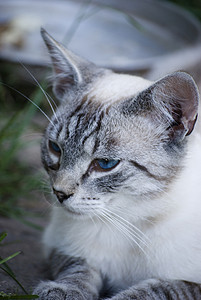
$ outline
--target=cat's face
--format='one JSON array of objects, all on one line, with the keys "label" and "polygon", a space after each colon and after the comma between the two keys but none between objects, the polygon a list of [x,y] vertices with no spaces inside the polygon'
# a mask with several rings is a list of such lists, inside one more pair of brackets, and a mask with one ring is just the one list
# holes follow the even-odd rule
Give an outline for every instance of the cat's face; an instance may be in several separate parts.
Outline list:
[{"label": "cat's face", "polygon": [[[107,70],[100,69],[68,52],[52,39],[47,33],[42,32],[51,55],[55,72],[54,89],[56,94],[62,101],[61,105],[53,116],[44,136],[42,144],[42,157],[43,163],[50,177],[51,186],[61,205],[70,214],[76,216],[97,216],[112,210],[117,211],[132,208],[137,218],[148,216],[152,201],[160,195],[165,194],[182,166],[182,159],[185,153],[186,137],[192,131],[196,118],[198,101],[197,90],[193,81],[189,76],[183,73],[178,73],[168,76],[156,83],[152,83],[139,77],[116,74]],[[157,212],[161,209],[159,204]]]}]

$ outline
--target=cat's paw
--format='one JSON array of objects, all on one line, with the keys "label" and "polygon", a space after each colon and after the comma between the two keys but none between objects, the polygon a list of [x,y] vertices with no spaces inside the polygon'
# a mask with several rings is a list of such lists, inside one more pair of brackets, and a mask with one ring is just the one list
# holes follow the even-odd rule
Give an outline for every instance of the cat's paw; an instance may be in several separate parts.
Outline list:
[{"label": "cat's paw", "polygon": [[87,300],[86,298],[79,289],[74,286],[69,286],[68,284],[62,283],[58,283],[54,281],[44,281],[46,282],[41,282],[35,289],[33,294],[39,296],[39,300],[73,300],[71,299],[78,300]]}]

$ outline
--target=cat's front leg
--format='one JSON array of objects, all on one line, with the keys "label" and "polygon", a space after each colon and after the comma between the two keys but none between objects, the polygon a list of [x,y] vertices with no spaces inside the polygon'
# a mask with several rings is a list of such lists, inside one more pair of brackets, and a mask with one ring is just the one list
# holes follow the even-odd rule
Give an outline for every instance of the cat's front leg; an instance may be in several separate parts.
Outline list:
[{"label": "cat's front leg", "polygon": [[[201,285],[199,284],[185,281],[175,280],[166,280],[150,279],[142,282],[132,287],[127,290],[121,292],[111,298],[110,300],[185,300],[201,300]],[[104,300],[109,300],[108,298]]]},{"label": "cat's front leg", "polygon": [[53,251],[49,259],[52,276],[54,280],[50,281],[44,281],[39,284],[35,289],[34,294],[38,295],[40,300],[80,300],[94,300],[98,299],[99,293],[102,286],[102,280],[101,276],[98,271],[88,265],[85,260],[79,258],[75,258],[59,254],[55,251]]}]

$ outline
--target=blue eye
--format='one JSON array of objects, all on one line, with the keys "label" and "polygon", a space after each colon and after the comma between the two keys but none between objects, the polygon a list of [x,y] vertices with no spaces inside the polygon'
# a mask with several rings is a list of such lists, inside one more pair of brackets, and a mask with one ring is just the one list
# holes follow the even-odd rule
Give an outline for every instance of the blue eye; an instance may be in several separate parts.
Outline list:
[{"label": "blue eye", "polygon": [[99,167],[104,170],[109,170],[117,166],[119,162],[119,160],[107,159],[97,159],[96,161]]},{"label": "blue eye", "polygon": [[61,154],[61,150],[57,143],[53,142],[54,141],[49,140],[49,148],[52,153],[58,156],[62,155]]}]

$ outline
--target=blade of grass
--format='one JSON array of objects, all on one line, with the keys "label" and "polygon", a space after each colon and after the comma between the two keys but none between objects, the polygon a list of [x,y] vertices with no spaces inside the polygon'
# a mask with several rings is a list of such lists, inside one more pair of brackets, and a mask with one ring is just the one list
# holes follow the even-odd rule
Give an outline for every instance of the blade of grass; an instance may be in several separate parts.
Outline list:
[{"label": "blade of grass", "polygon": [[[15,274],[14,273],[8,265],[9,264],[4,263],[4,268],[9,272],[15,277]],[[0,259],[1,260],[3,260],[1,256]]]},{"label": "blade of grass", "polygon": [[0,236],[0,242],[2,242],[5,237],[6,239],[7,233],[6,232],[2,232]]},{"label": "blade of grass", "polygon": [[9,295],[3,294],[5,295],[0,295],[0,299],[4,299],[4,300],[8,299],[12,299],[19,300],[17,299],[21,300],[26,299],[24,300],[29,299],[36,299],[40,298],[36,295]]},{"label": "blade of grass", "polygon": [[[6,232],[2,232],[0,236],[0,244],[4,239],[5,237],[6,239],[7,233]],[[9,266],[4,262],[4,266],[8,271],[9,272],[14,276],[15,276],[15,275]],[[0,260],[2,261],[3,260],[0,256]]]},{"label": "blade of grass", "polygon": [[19,251],[15,253],[4,259],[0,261],[0,265],[5,263],[6,262],[15,257],[21,253],[21,251]]},{"label": "blade of grass", "polygon": [[1,266],[0,265],[0,269],[1,269],[6,273],[16,282],[26,295],[28,294],[28,293],[22,285],[17,279],[13,273],[14,272],[11,273],[6,269]]},{"label": "blade of grass", "polygon": [[[0,264],[0,269],[10,276],[18,285],[27,296],[28,294],[28,293],[24,287],[22,285],[17,279],[16,276],[9,266],[6,263],[6,262],[15,257],[21,253],[20,251],[17,252],[4,259],[2,259],[0,258],[1,259]],[[8,235],[6,234],[8,233],[4,232],[2,233],[1,233],[0,237],[0,241],[4,241],[2,240]],[[20,297],[19,299],[21,299]],[[26,299],[25,297],[24,299]]]}]

